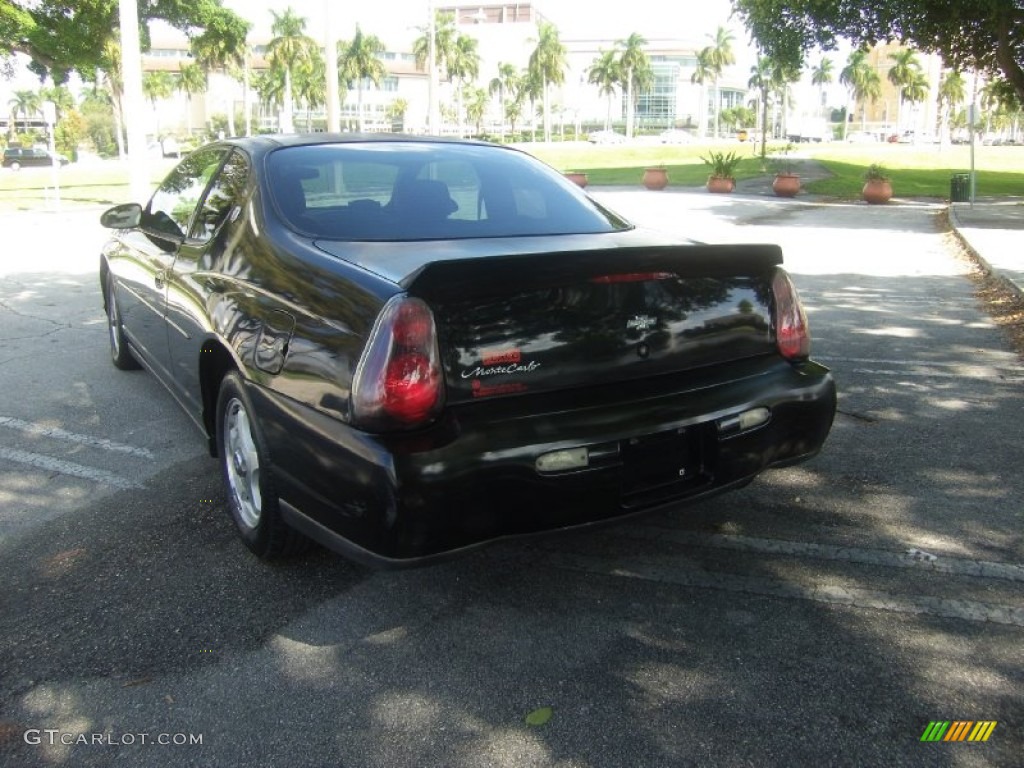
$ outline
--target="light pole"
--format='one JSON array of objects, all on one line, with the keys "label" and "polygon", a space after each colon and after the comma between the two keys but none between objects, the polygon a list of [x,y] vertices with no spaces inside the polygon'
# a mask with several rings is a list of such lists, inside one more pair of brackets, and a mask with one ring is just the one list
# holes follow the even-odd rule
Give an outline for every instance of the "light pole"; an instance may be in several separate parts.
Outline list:
[{"label": "light pole", "polygon": [[429,75],[428,86],[428,134],[433,135],[440,135],[440,117],[438,101],[438,76],[436,64],[436,24],[433,0],[428,0],[428,71]]},{"label": "light pole", "polygon": [[325,0],[326,26],[325,49],[326,71],[326,87],[327,131],[335,133],[340,131],[339,109],[337,44],[334,32],[333,8],[335,3],[331,0]]},{"label": "light pole", "polygon": [[119,0],[119,14],[121,45],[121,63],[123,83],[122,107],[126,125],[127,145],[129,165],[130,193],[134,201],[144,203],[149,196],[149,183],[144,128],[140,118],[145,112],[143,106],[142,73],[137,0]]}]

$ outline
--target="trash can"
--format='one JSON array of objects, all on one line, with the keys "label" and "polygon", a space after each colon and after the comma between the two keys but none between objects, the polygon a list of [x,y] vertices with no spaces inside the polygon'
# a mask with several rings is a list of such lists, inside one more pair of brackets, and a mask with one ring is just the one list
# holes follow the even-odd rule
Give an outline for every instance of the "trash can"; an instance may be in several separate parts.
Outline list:
[{"label": "trash can", "polygon": [[951,180],[950,197],[950,202],[968,202],[970,199],[970,175],[967,173],[952,174]]}]

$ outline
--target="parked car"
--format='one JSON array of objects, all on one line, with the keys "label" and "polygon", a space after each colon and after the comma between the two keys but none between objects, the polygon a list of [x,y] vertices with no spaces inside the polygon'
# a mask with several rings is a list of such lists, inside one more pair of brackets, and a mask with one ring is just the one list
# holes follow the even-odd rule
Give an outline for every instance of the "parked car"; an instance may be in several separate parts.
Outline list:
[{"label": "parked car", "polygon": [[56,163],[62,166],[69,164],[68,158],[62,154],[39,148],[7,147],[4,151],[2,165],[15,171],[22,167],[37,166],[50,166]]},{"label": "parked car", "polygon": [[692,134],[687,131],[678,129],[668,129],[659,134],[659,139],[661,143],[672,144],[686,144],[693,143],[695,140]]},{"label": "parked car", "polygon": [[846,139],[848,143],[877,143],[879,139],[877,135],[866,131],[853,131],[848,134]]},{"label": "parked car", "polygon": [[818,453],[830,429],[837,399],[831,373],[809,358],[810,338],[805,314],[776,245],[702,245],[636,229],[539,160],[506,146],[409,136],[312,135],[228,139],[194,150],[177,165],[144,207],[129,202],[104,212],[101,223],[114,230],[98,261],[113,364],[118,368],[146,367],[166,386],[199,427],[219,461],[232,516],[245,543],[260,557],[300,551],[309,538],[362,561],[400,565],[420,563],[495,539],[605,522],[743,486],[766,468],[794,464]]},{"label": "parked car", "polygon": [[612,130],[602,130],[593,132],[588,135],[588,142],[596,144],[620,144],[626,142],[626,137]]}]

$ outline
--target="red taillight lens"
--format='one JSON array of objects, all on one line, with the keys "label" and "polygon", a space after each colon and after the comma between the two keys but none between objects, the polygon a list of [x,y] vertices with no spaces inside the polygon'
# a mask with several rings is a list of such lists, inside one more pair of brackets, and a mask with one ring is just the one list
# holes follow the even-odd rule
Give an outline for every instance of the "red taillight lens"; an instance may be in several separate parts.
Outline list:
[{"label": "red taillight lens", "polygon": [[782,355],[788,359],[801,359],[810,356],[811,340],[807,318],[798,293],[787,273],[779,268],[773,277],[772,288],[775,301],[775,327],[777,347]]},{"label": "red taillight lens", "polygon": [[353,381],[352,398],[354,423],[363,428],[373,430],[414,427],[426,423],[438,413],[443,405],[443,386],[435,324],[430,310],[422,300],[396,296],[385,305],[371,334]]}]

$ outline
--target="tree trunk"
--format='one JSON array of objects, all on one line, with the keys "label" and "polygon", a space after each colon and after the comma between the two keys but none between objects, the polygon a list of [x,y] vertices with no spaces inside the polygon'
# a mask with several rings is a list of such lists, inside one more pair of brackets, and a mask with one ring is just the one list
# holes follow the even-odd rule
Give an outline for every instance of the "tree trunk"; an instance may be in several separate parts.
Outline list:
[{"label": "tree trunk", "polygon": [[252,136],[251,117],[252,112],[250,74],[249,69],[248,50],[246,50],[243,62],[243,100],[244,120],[245,124],[244,129],[246,136]]},{"label": "tree trunk", "polygon": [[110,93],[111,91],[112,108],[115,126],[115,138],[118,150],[119,159],[124,160],[126,156],[124,133],[124,128],[122,116],[122,112],[121,93],[111,86]]},{"label": "tree trunk", "polygon": [[634,127],[634,113],[632,91],[632,68],[627,69],[627,117],[626,134],[627,138],[632,138]]},{"label": "tree trunk", "polygon": [[279,124],[279,129],[281,133],[294,133],[293,120],[293,107],[292,84],[290,70],[285,67],[285,78],[283,104]]},{"label": "tree trunk", "polygon": [[363,81],[360,77],[357,82],[357,101],[358,123],[358,129],[360,133],[365,131],[364,113],[363,104]]},{"label": "tree trunk", "polygon": [[542,76],[542,84],[543,88],[542,97],[543,118],[544,136],[544,142],[551,142],[551,130],[549,108],[548,82],[547,82],[546,74]]}]

